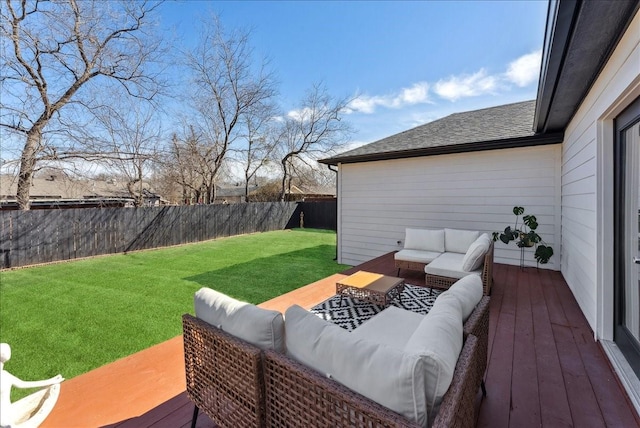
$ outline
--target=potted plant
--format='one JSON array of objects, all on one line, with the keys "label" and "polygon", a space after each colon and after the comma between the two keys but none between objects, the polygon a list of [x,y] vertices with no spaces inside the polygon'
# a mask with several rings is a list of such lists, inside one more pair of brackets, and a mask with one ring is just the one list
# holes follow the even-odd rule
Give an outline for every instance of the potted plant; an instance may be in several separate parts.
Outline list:
[{"label": "potted plant", "polygon": [[515,241],[517,246],[522,249],[536,246],[534,257],[538,263],[546,264],[553,255],[553,249],[543,241],[541,237],[536,232],[538,225],[535,215],[524,215],[522,218],[522,225],[519,227],[518,223],[520,216],[524,214],[525,208],[517,206],[513,208],[513,212],[516,216],[516,220],[513,229],[510,225],[506,227],[503,232],[493,232],[493,242],[499,240],[507,245],[510,241]]}]

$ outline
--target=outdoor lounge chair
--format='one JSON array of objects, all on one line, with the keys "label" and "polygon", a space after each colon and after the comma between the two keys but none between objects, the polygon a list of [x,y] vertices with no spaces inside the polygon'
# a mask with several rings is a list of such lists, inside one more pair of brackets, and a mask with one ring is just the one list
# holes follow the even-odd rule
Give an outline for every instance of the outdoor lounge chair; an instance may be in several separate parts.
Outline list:
[{"label": "outdoor lounge chair", "polygon": [[[188,314],[183,315],[185,362],[188,396],[196,405],[192,422],[194,428],[199,409],[207,414],[218,426],[269,427],[325,426],[338,427],[405,427],[422,426],[404,416],[327,377],[325,373],[312,369],[284,354],[279,338],[268,341],[275,346],[257,346],[237,337],[243,327],[270,324],[276,327],[263,337],[277,337],[281,326],[281,314],[267,323],[256,322],[256,318],[269,319],[272,313],[255,307],[239,306],[238,302],[206,288],[207,293],[214,298],[206,302],[205,310],[198,306],[198,292],[196,296],[196,312],[203,320]],[[459,293],[474,287],[474,298],[462,299],[460,314],[464,322],[460,331],[462,348],[456,362],[451,381],[433,421],[432,427],[473,427],[475,422],[476,398],[480,386],[485,394],[483,379],[487,361],[489,310],[490,297],[482,296],[480,280],[475,276],[464,279],[449,291],[449,301],[457,299],[452,293]],[[256,309],[265,313],[256,315]],[[268,333],[270,328],[262,331]]]}]

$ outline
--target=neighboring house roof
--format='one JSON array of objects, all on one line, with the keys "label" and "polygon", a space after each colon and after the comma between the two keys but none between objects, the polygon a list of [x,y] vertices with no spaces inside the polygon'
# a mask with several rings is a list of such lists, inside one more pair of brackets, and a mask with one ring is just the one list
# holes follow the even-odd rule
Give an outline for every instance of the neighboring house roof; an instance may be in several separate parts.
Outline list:
[{"label": "neighboring house roof", "polygon": [[336,196],[336,190],[335,186],[324,186],[302,185],[292,186],[292,193],[296,193],[311,196]]},{"label": "neighboring house roof", "polygon": [[[235,197],[241,197],[245,196],[245,189],[244,185],[216,185],[216,198]],[[259,187],[251,184],[248,188],[248,192],[250,193],[256,190]]]},{"label": "neighboring house roof", "polygon": [[619,41],[640,7],[638,0],[592,1],[561,0],[556,2],[550,2],[546,30],[540,79],[538,89],[534,129],[538,132],[556,132],[564,130],[609,59]]},{"label": "neighboring house roof", "polygon": [[562,135],[538,135],[533,130],[533,123],[536,101],[527,101],[461,113],[456,113],[372,143],[320,161],[327,164],[347,163],[453,153],[546,144],[562,142]]},{"label": "neighboring house roof", "polygon": [[[30,193],[30,199],[34,200],[39,199],[85,199],[108,198],[118,198],[133,199],[126,188],[126,184],[122,181],[76,180],[71,179],[65,175],[62,174],[43,178],[39,177],[33,178]],[[15,200],[17,189],[17,177],[5,174],[0,177],[0,200]],[[160,198],[158,195],[154,194],[147,183],[143,183],[143,195],[147,198]]]}]

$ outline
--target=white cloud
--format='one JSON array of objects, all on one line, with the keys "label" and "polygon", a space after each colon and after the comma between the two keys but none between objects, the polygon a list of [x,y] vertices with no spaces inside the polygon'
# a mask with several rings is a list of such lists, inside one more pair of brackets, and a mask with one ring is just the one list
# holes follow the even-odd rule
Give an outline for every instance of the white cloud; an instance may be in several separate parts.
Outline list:
[{"label": "white cloud", "polygon": [[387,102],[384,97],[380,97],[378,96],[374,97],[363,95],[357,97],[349,103],[346,113],[359,112],[369,114],[375,112],[376,106],[381,106],[387,104]]},{"label": "white cloud", "polygon": [[303,109],[293,110],[292,110],[287,113],[287,116],[292,119],[299,120],[299,121],[304,119],[310,116],[312,112],[313,111],[309,108],[307,107]]},{"label": "white cloud", "polygon": [[376,96],[360,95],[350,102],[346,113],[358,112],[368,114],[375,112],[377,107],[395,108],[399,108],[411,105],[426,103],[430,103],[429,94],[429,84],[426,82],[418,82],[407,88],[403,88],[396,94],[381,96]]},{"label": "white cloud", "polygon": [[[519,87],[525,87],[537,82],[541,60],[541,50],[523,55],[507,64],[506,71],[490,74],[484,67],[472,74],[465,74],[453,75],[439,80],[435,83],[420,81],[391,94],[385,95],[360,95],[354,98],[343,111],[344,114],[358,113],[367,114],[375,113],[378,107],[389,109],[398,109],[421,104],[434,104],[433,94],[442,99],[454,102],[460,99],[509,91],[515,85]],[[289,116],[299,118],[305,112],[293,111],[288,113]],[[414,121],[425,123],[421,118]]]},{"label": "white cloud", "polygon": [[394,99],[394,102],[398,102],[401,106],[406,104],[411,105],[422,103],[426,103],[429,102],[428,94],[429,88],[429,84],[425,82],[420,82],[415,84],[408,88],[403,88],[400,95]]},{"label": "white cloud", "polygon": [[451,76],[449,78],[439,80],[435,85],[434,92],[439,96],[450,101],[455,101],[460,98],[469,97],[492,93],[498,88],[499,80],[496,76],[488,75],[484,68],[473,74],[469,75]]},{"label": "white cloud", "polygon": [[506,79],[520,87],[524,87],[536,81],[539,76],[541,61],[541,50],[539,50],[528,54],[524,55],[510,63],[505,74]]}]

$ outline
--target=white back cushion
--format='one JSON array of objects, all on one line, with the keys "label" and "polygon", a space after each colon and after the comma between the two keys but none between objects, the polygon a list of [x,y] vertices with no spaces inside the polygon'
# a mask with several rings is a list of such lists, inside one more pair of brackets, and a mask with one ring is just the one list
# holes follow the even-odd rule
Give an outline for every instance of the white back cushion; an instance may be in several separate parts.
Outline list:
[{"label": "white back cushion", "polygon": [[444,395],[450,386],[457,361],[463,345],[463,328],[461,306],[457,298],[452,295],[441,295],[436,300],[433,307],[415,331],[405,347],[407,353],[419,355],[426,365],[424,373],[425,379],[428,419],[428,427],[432,424],[439,409]]},{"label": "white back cushion", "polygon": [[473,231],[453,229],[444,228],[445,236],[445,250],[448,252],[453,252],[465,254],[471,245],[480,235],[479,231]]},{"label": "white back cushion", "polygon": [[482,279],[477,275],[468,275],[453,284],[449,289],[441,294],[437,299],[441,298],[445,295],[452,294],[458,299],[461,306],[463,322],[465,322],[473,311],[475,307],[480,301],[483,295],[483,288]]},{"label": "white back cushion", "polygon": [[405,232],[405,241],[404,248],[407,249],[427,251],[432,251],[441,253],[445,251],[445,235],[444,230],[416,229],[407,228]]},{"label": "white back cushion", "polygon": [[350,333],[334,324],[329,323],[295,304],[285,312],[286,346],[287,354],[303,364],[340,383],[354,391],[422,425],[427,427],[427,400],[425,394],[425,361],[418,356],[370,340],[354,338]]},{"label": "white back cushion", "polygon": [[491,243],[491,239],[488,234],[484,233],[477,238],[469,247],[463,260],[462,266],[463,270],[469,272],[478,269],[483,264],[484,258],[490,247]]},{"label": "white back cushion", "polygon": [[259,308],[246,302],[242,302],[209,288],[204,287],[195,293],[194,299],[195,313],[196,317],[230,334],[248,342],[262,349],[271,349],[284,353],[284,321],[281,312]]}]

